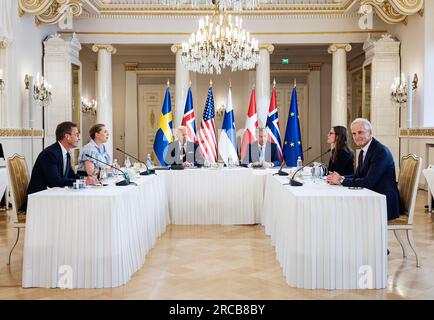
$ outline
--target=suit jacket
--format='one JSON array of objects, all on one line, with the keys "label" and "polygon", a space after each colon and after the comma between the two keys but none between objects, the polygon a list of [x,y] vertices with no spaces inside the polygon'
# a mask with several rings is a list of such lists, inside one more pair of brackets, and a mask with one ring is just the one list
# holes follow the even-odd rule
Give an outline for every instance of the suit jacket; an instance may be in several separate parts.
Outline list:
[{"label": "suit jacket", "polygon": [[394,161],[390,151],[388,148],[373,138],[362,165],[359,164],[354,175],[345,176],[343,183],[344,186],[350,186],[363,187],[385,195],[387,202],[387,208],[388,220],[394,219],[399,217],[401,212],[401,206],[398,188],[397,187]]},{"label": "suit jacket", "polygon": [[[192,163],[196,166],[203,166],[204,161],[200,152],[198,148],[198,144],[187,140],[186,147],[186,161]],[[166,155],[165,160],[167,164],[171,165],[175,164],[182,165],[183,162],[180,157],[180,151],[181,153],[179,142],[177,139],[169,144]]]},{"label": "suit jacket", "polygon": [[336,159],[334,163],[333,163],[331,159],[330,160],[328,166],[328,171],[334,171],[338,173],[342,176],[350,175],[354,174],[354,157],[353,153],[347,150],[342,149],[337,151]]},{"label": "suit jacket", "polygon": [[[249,144],[248,147],[246,154],[242,161],[242,165],[247,165],[254,162],[259,162],[260,154],[259,149],[259,145],[258,140],[254,142]],[[267,141],[265,151],[265,161],[268,162],[272,162],[275,166],[279,166],[280,164],[280,159],[278,153],[277,145],[273,142]]]},{"label": "suit jacket", "polygon": [[[72,186],[74,181],[79,178],[71,167],[67,176],[63,176],[63,165],[64,167],[62,150],[59,143],[56,142],[43,150],[38,156],[32,170],[31,178],[29,184],[27,191],[27,195],[47,189],[47,187],[57,187]],[[22,209],[26,210],[27,202],[27,198]]]}]

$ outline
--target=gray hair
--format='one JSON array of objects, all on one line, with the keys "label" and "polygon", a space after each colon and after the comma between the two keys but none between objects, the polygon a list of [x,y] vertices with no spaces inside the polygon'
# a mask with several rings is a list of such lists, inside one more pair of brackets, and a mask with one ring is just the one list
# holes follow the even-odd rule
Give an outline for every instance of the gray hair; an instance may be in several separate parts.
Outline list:
[{"label": "gray hair", "polygon": [[187,131],[187,127],[182,125],[180,126],[178,126],[176,131],[177,133],[181,131],[182,130],[183,130]]},{"label": "gray hair", "polygon": [[370,122],[367,119],[363,118],[356,118],[351,124],[351,128],[354,125],[359,124],[363,124],[365,129],[370,131],[372,134],[372,126]]},{"label": "gray hair", "polygon": [[268,135],[267,129],[263,127],[259,127],[256,129],[257,133],[262,132],[263,132]]}]

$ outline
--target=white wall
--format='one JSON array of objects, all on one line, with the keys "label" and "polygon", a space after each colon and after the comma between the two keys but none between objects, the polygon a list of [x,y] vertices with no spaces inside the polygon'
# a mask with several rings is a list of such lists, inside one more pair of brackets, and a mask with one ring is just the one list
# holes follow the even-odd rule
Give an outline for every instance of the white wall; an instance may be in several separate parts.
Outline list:
[{"label": "white wall", "polygon": [[[82,64],[82,89],[81,96],[88,99],[89,101],[93,99],[97,100],[95,85],[96,61],[96,57],[90,52],[84,48],[80,52],[80,60]],[[82,134],[83,146],[88,141],[89,137],[88,131],[92,125],[96,123],[96,116],[91,115],[82,113],[82,125],[81,130]]]},{"label": "white wall", "polygon": [[[418,87],[414,92],[412,119],[412,127],[424,127],[424,92],[426,87],[424,81],[425,55],[424,51],[425,41],[424,37],[425,31],[425,18],[417,14],[408,18],[408,25],[401,24],[391,25],[388,29],[390,33],[398,39],[401,43],[401,73],[404,73],[405,77],[410,73],[413,78],[413,74],[416,73],[419,79]],[[407,110],[406,108],[401,111],[401,127],[407,128]]]}]

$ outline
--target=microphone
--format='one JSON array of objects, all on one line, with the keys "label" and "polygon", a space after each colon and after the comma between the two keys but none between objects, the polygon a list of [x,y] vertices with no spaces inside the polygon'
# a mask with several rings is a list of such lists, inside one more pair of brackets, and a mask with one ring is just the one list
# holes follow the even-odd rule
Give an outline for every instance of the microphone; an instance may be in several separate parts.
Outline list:
[{"label": "microphone", "polygon": [[133,156],[118,148],[116,148],[116,150],[132,158],[145,165],[146,169],[146,171],[141,172],[140,175],[143,175],[156,174],[154,169],[149,169],[147,165],[143,162],[137,158]]},{"label": "microphone", "polygon": [[328,150],[317,157],[305,165],[295,171],[290,180],[290,185],[293,186],[301,186],[304,184],[294,179],[295,175],[301,170],[318,159],[325,155],[331,151],[330,147]]},{"label": "microphone", "polygon": [[[276,173],[272,175],[278,174],[280,176],[287,176],[290,174],[286,172],[282,170],[282,169],[285,164],[285,160],[283,157],[282,163],[277,173]],[[312,149],[312,146],[310,146],[301,153],[303,154],[309,150]]]},{"label": "microphone", "polygon": [[118,186],[125,186],[130,184],[130,180],[126,173],[118,168],[110,164],[104,162],[88,154],[85,154],[85,156],[111,167],[111,168],[115,169],[119,171],[123,174],[125,180],[120,181],[115,184]]}]

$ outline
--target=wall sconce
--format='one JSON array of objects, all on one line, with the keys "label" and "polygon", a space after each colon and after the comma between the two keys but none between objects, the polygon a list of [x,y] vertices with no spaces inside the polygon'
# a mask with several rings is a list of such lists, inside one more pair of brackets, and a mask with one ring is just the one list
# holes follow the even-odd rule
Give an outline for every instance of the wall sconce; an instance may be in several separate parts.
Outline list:
[{"label": "wall sconce", "polygon": [[[391,97],[392,101],[400,105],[407,103],[408,95],[407,81],[406,80],[404,74],[402,74],[400,78],[396,77],[394,83],[391,87]],[[416,73],[415,72],[412,82],[412,87],[411,85],[412,90],[416,90],[418,83],[418,78]]]},{"label": "wall sconce", "polygon": [[36,102],[42,107],[46,107],[50,104],[52,100],[51,101],[52,91],[51,93],[52,86],[46,82],[46,81],[42,75],[41,77],[39,73],[38,74],[37,72],[36,81],[33,86],[33,97]]},{"label": "wall sconce", "polygon": [[3,71],[4,70],[0,69],[0,91],[2,92],[4,90],[5,86],[5,82],[3,78]]},{"label": "wall sconce", "polygon": [[215,111],[216,115],[218,118],[222,118],[225,112],[226,108],[223,104],[219,106],[218,106]]},{"label": "wall sconce", "polygon": [[81,97],[81,106],[82,113],[87,113],[94,116],[97,114],[97,100],[96,102],[93,98],[92,101],[90,101],[86,98]]}]

